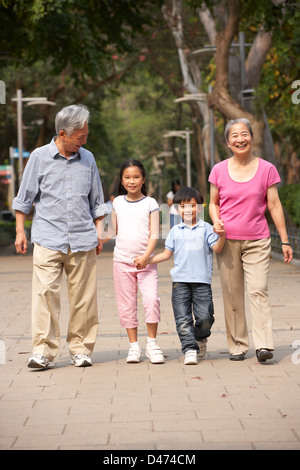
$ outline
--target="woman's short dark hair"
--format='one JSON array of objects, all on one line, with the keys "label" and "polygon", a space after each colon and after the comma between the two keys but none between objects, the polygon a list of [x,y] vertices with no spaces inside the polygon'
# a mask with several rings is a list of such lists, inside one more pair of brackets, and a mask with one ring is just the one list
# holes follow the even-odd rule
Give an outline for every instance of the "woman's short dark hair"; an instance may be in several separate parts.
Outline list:
[{"label": "woman's short dark hair", "polygon": [[194,198],[198,205],[199,204],[203,204],[203,198],[199,191],[197,189],[190,187],[184,187],[180,189],[179,189],[174,196],[173,203],[175,204],[179,204],[183,202],[189,202]]},{"label": "woman's short dark hair", "polygon": [[[120,174],[118,190],[118,195],[125,195],[128,193],[125,189],[122,184],[122,179],[123,173],[127,167],[138,167],[140,170],[142,174],[143,178],[146,178],[146,172],[144,167],[142,163],[138,160],[133,159],[129,159],[123,163],[120,169]],[[144,182],[141,191],[143,195],[147,196],[147,191],[146,182]]]}]

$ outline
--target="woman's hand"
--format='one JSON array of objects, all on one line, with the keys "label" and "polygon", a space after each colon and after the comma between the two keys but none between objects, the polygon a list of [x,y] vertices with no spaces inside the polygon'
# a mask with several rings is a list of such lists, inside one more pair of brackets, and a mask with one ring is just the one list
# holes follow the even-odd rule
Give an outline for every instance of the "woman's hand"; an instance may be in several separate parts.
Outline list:
[{"label": "woman's hand", "polygon": [[283,258],[284,262],[289,263],[292,261],[293,257],[293,251],[290,245],[282,245]]},{"label": "woman's hand", "polygon": [[224,221],[222,219],[218,219],[214,224],[213,226],[214,232],[220,236],[224,235],[225,233],[224,225]]}]

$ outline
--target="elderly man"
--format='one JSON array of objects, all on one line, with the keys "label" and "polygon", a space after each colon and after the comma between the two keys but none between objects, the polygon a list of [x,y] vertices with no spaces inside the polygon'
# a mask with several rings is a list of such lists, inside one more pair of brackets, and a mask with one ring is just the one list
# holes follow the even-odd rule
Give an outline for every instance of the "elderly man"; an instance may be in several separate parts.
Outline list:
[{"label": "elderly man", "polygon": [[67,339],[73,365],[78,366],[87,366],[92,365],[90,356],[96,341],[98,322],[96,280],[96,255],[102,250],[101,237],[101,220],[107,212],[104,202],[101,182],[93,154],[82,147],[87,141],[89,112],[84,105],[72,105],[64,108],[56,115],[55,124],[57,136],[48,144],[33,151],[26,166],[18,194],[13,203],[16,214],[16,235],[15,246],[18,253],[25,254],[27,250],[27,241],[24,229],[24,222],[34,202],[34,213],[32,225],[31,240],[34,245],[33,257],[32,306],[32,328],[33,356],[29,359],[28,368],[44,369],[54,366],[54,359],[58,353],[60,340],[59,322],[60,306],[60,292],[63,269],[67,275],[70,315]]}]

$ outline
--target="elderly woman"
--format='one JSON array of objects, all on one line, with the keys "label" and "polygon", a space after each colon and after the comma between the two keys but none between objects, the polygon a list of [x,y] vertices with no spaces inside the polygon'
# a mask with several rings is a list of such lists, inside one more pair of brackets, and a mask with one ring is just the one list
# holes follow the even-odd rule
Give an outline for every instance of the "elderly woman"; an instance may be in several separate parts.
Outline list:
[{"label": "elderly woman", "polygon": [[249,298],[252,321],[253,340],[258,361],[263,362],[272,358],[274,349],[271,314],[267,288],[269,263],[271,244],[269,228],[265,216],[265,210],[268,209],[280,235],[284,261],[288,263],[292,260],[293,252],[288,239],[283,211],[279,198],[276,185],[280,182],[279,174],[272,164],[252,154],[253,134],[250,122],[244,118],[228,121],[225,130],[226,142],[233,155],[229,158],[215,165],[209,177],[211,185],[209,212],[217,233],[226,230],[226,241],[222,252],[217,255],[223,294],[226,328],[230,359],[236,361],[243,360],[249,348],[249,342],[244,303],[244,276],[246,281]]}]

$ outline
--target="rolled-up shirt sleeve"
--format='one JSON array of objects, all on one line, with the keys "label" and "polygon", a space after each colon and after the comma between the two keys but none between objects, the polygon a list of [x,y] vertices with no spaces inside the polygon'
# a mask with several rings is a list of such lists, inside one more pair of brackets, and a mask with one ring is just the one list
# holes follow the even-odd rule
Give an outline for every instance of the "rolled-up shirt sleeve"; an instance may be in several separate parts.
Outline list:
[{"label": "rolled-up shirt sleeve", "polygon": [[13,209],[24,213],[28,215],[30,211],[39,191],[39,163],[38,152],[34,151],[30,156],[24,171],[20,187],[18,193],[17,197],[15,197],[12,205]]},{"label": "rolled-up shirt sleeve", "polygon": [[104,198],[102,185],[99,174],[96,164],[94,164],[92,168],[92,179],[91,190],[89,196],[91,212],[92,216],[94,220],[100,217],[105,215],[109,213],[107,206],[104,202]]},{"label": "rolled-up shirt sleeve", "polygon": [[70,248],[72,252],[83,251],[89,251],[98,245],[97,233],[94,220],[105,215],[108,211],[104,201],[101,179],[93,154],[82,147],[79,152],[73,154],[68,158],[60,154],[53,138],[50,143],[33,151],[25,168],[18,194],[13,203],[14,210],[29,214],[34,202],[34,208],[31,232],[31,241],[49,249],[61,251],[67,253]]}]

